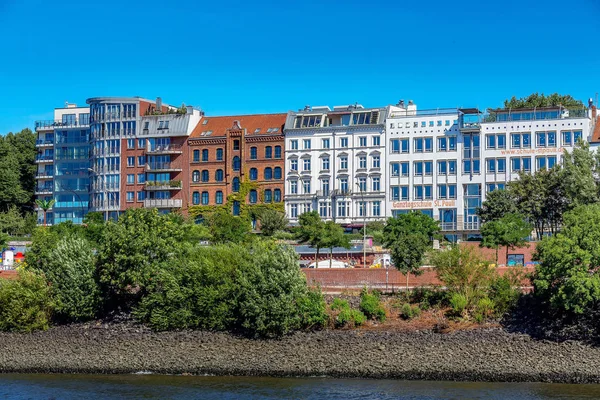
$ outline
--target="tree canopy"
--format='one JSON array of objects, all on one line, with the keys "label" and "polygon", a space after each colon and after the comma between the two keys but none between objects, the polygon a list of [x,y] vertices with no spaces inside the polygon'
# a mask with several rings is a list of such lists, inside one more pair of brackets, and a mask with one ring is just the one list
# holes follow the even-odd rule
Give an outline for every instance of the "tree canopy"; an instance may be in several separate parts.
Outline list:
[{"label": "tree canopy", "polygon": [[542,93],[541,94],[536,92],[528,96],[519,98],[513,97],[504,101],[504,108],[523,108],[546,107],[557,106],[561,105],[568,108],[583,108],[584,106],[583,102],[575,99],[570,95],[562,95],[558,93],[553,93],[547,96]]}]

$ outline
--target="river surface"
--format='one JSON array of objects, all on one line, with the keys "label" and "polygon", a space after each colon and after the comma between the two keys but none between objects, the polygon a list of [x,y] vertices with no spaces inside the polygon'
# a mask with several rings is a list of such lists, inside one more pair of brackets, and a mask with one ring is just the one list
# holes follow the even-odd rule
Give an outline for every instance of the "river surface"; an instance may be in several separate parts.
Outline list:
[{"label": "river surface", "polygon": [[522,400],[555,399],[600,399],[600,385],[576,385],[529,383],[482,383],[407,381],[317,378],[194,377],[189,376],[131,375],[80,375],[8,374],[0,376],[0,399],[84,399],[89,400],[112,399],[217,399],[221,400],[270,399],[461,399],[518,399]]}]

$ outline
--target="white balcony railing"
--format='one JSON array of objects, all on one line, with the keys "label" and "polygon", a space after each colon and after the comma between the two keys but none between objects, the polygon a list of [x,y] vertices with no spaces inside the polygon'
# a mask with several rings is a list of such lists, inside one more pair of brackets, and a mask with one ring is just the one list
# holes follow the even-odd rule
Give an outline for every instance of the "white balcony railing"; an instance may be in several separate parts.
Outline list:
[{"label": "white balcony railing", "polygon": [[144,206],[148,208],[178,208],[182,207],[182,199],[145,199],[144,202]]}]

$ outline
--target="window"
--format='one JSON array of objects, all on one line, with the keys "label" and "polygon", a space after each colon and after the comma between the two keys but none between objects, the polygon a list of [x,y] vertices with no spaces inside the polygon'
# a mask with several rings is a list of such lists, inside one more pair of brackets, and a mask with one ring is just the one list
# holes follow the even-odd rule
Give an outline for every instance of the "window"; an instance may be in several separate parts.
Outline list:
[{"label": "window", "polygon": [[203,191],[202,194],[202,205],[208,205],[209,203],[209,193],[207,191]]},{"label": "window", "polygon": [[234,177],[232,181],[232,191],[238,193],[240,189],[240,181],[238,177]]},{"label": "window", "polygon": [[433,150],[433,138],[431,137],[427,137],[429,138],[424,138],[425,150],[425,152],[432,152]]},{"label": "window", "polygon": [[279,189],[275,189],[274,192],[274,202],[281,202],[281,190]]},{"label": "window", "polygon": [[267,180],[272,180],[272,168],[270,167],[268,167],[264,169],[264,179]]},{"label": "window", "polygon": [[291,159],[290,162],[290,170],[294,171],[298,171],[298,160],[296,159]]},{"label": "window", "polygon": [[249,193],[249,201],[252,205],[253,204],[257,203],[257,192],[255,189],[251,189]]},{"label": "window", "polygon": [[306,194],[310,194],[311,192],[311,181],[308,179],[304,180],[303,181],[303,193]]},{"label": "window", "polygon": [[438,193],[437,199],[456,199],[456,185],[452,184],[450,185],[438,185],[437,189]]},{"label": "window", "polygon": [[129,202],[133,202],[134,200],[134,192],[132,191],[130,191],[126,193],[126,201]]},{"label": "window", "polygon": [[498,159],[487,159],[486,162],[486,171],[489,173],[504,173],[505,171],[506,165],[506,161],[503,157]]},{"label": "window", "polygon": [[127,149],[134,149],[135,147],[135,139],[127,139]]},{"label": "window", "polygon": [[250,150],[250,159],[252,160],[256,160],[257,158],[257,147],[251,147]]},{"label": "window", "polygon": [[343,148],[347,148],[348,146],[348,138],[340,138],[340,147]]},{"label": "window", "polygon": [[372,191],[376,192],[381,190],[380,185],[380,178],[378,177],[373,177],[372,180]]},{"label": "window", "polygon": [[414,186],[414,200],[423,200],[424,198],[424,193],[422,184],[417,186]]},{"label": "window", "polygon": [[127,166],[130,167],[134,167],[135,165],[135,157],[133,156],[128,156],[127,159]]},{"label": "window", "polygon": [[293,150],[298,150],[298,140],[290,140],[290,148]]},{"label": "window", "polygon": [[360,178],[358,183],[360,192],[366,192],[367,190],[367,181],[366,177],[362,177]]},{"label": "window", "polygon": [[412,150],[416,153],[420,153],[424,151],[423,142],[423,138],[415,138],[414,141],[414,150]]},{"label": "window", "polygon": [[196,205],[200,204],[200,193],[198,192],[193,192],[193,204]]},{"label": "window", "polygon": [[448,137],[448,151],[456,151],[456,138],[455,136],[452,136]]},{"label": "window", "polygon": [[329,149],[330,147],[330,139],[326,138],[328,139],[322,139],[322,148],[325,149]]},{"label": "window", "polygon": [[409,140],[407,139],[402,139],[400,140],[401,144],[401,153],[409,153]]},{"label": "window", "polygon": [[215,203],[218,204],[223,204],[223,192],[221,191],[217,191],[215,195]]},{"label": "window", "polygon": [[329,179],[322,179],[321,182],[321,188],[323,196],[329,196]]},{"label": "window", "polygon": [[421,127],[426,127],[426,121],[421,121]]},{"label": "window", "polygon": [[341,156],[340,159],[340,169],[348,169],[348,160],[347,156]]},{"label": "window", "polygon": [[430,176],[433,174],[433,161],[425,161],[424,163],[425,175]]},{"label": "window", "polygon": [[381,214],[380,205],[380,201],[374,201],[372,204],[372,215],[375,216],[380,216]]},{"label": "window", "polygon": [[138,149],[143,149],[145,148],[146,140],[147,139],[141,138],[139,139],[138,140]]},{"label": "window", "polygon": [[145,173],[141,173],[137,175],[137,180],[138,184],[142,184],[145,183]]},{"label": "window", "polygon": [[254,181],[258,179],[258,172],[257,168],[251,168],[249,172],[249,179]]},{"label": "window", "polygon": [[283,158],[282,157],[282,150],[281,146],[275,146],[275,154],[274,158],[279,159]]},{"label": "window", "polygon": [[235,156],[233,159],[233,170],[236,171],[240,171],[241,165],[240,157],[239,156]]},{"label": "window", "polygon": [[378,155],[373,155],[372,158],[372,168],[380,168],[380,156]]},{"label": "window", "polygon": [[319,213],[320,217],[324,218],[329,217],[328,208],[329,210],[328,203],[326,202],[319,202]]},{"label": "window", "polygon": [[202,170],[201,177],[202,182],[208,182],[209,180],[209,171],[207,170]]},{"label": "window", "polygon": [[450,120],[445,120],[444,125],[446,126],[450,126]]},{"label": "window", "polygon": [[511,158],[511,172],[516,173],[522,170],[522,171],[529,172],[531,171],[531,159],[528,157],[521,158],[517,157],[513,157],[515,158]]},{"label": "window", "polygon": [[329,157],[325,157],[323,158],[322,159],[322,170],[329,170],[330,166],[330,161]]},{"label": "window", "polygon": [[309,139],[304,139],[303,142],[303,148],[304,150],[308,150],[311,149],[311,140]]},{"label": "window", "polygon": [[413,169],[414,167],[414,175],[417,176],[422,176],[423,174],[423,163],[421,162],[414,162]]},{"label": "window", "polygon": [[438,161],[438,172],[437,170],[438,175],[447,175],[447,161]]},{"label": "window", "polygon": [[270,146],[266,146],[265,149],[265,158],[268,159],[272,159],[273,154],[272,153],[272,147]]},{"label": "window", "polygon": [[193,162],[199,162],[200,160],[200,151],[198,150],[194,150],[193,153]]},{"label": "window", "polygon": [[203,149],[202,152],[202,162],[206,162],[208,161],[209,151],[208,149]]},{"label": "window", "polygon": [[143,166],[147,163],[146,162],[145,156],[141,155],[143,156],[138,156],[138,166]]},{"label": "window", "polygon": [[359,137],[359,146],[362,147],[366,147],[367,145],[367,138],[366,136],[363,136]]},{"label": "window", "polygon": [[198,170],[194,170],[192,174],[192,181],[195,182],[199,182],[200,178],[200,172]]},{"label": "window", "polygon": [[232,214],[235,216],[239,216],[240,214],[240,202],[236,200],[236,201],[233,202]]},{"label": "window", "polygon": [[341,193],[348,193],[348,179],[346,178],[340,178],[340,189]]},{"label": "window", "polygon": [[429,127],[434,127],[434,121],[429,121]]},{"label": "window", "polygon": [[442,126],[442,121],[440,120],[437,121],[437,126],[440,127]]},{"label": "window", "polygon": [[290,181],[290,193],[293,194],[297,194],[298,192],[298,181],[294,180]]},{"label": "window", "polygon": [[266,189],[264,192],[264,202],[267,203],[271,203],[272,201],[272,190],[270,189]]},{"label": "window", "polygon": [[400,163],[399,163],[395,162],[397,163],[392,163],[390,164],[391,170],[391,175],[395,177],[398,177],[400,174]]},{"label": "window", "polygon": [[530,148],[531,146],[531,134],[529,133],[524,133],[520,134],[518,133],[515,133],[511,134],[511,148]]},{"label": "window", "polygon": [[373,136],[372,139],[372,145],[375,146],[380,146],[380,136]]},{"label": "window", "polygon": [[139,191],[141,192],[137,192],[137,201],[140,202],[144,201],[145,197],[145,192],[143,191]]},{"label": "window", "polygon": [[536,147],[556,147],[556,132],[552,131],[547,131],[549,132],[537,132],[536,135]]},{"label": "window", "polygon": [[495,149],[496,147],[496,136],[494,135],[486,135],[486,148],[489,149]]},{"label": "window", "polygon": [[274,179],[282,179],[282,171],[281,167],[275,167],[274,170]]},{"label": "window", "polygon": [[447,151],[447,143],[448,141],[446,137],[438,137],[438,151]]},{"label": "window", "polygon": [[215,181],[220,182],[222,182],[224,179],[224,173],[222,169],[219,169],[215,171]]},{"label": "window", "polygon": [[343,201],[338,201],[337,204],[337,208],[338,208],[337,212],[337,216],[340,217],[346,217],[348,213],[347,211],[348,207],[347,202]]},{"label": "window", "polygon": [[311,160],[310,158],[306,158],[304,159],[303,160],[303,171],[310,171],[311,169]]},{"label": "window", "polygon": [[223,150],[222,148],[218,148],[217,150],[216,148],[216,160],[219,161],[223,161]]},{"label": "window", "polygon": [[240,149],[240,141],[241,140],[237,139],[233,141],[233,150],[235,151],[239,151]]},{"label": "window", "polygon": [[135,182],[135,175],[133,174],[127,174],[127,184],[134,184]]},{"label": "window", "polygon": [[362,169],[366,169],[367,167],[367,157],[365,156],[360,156],[359,159],[359,168]]},{"label": "window", "polygon": [[557,156],[550,156],[546,157],[542,156],[543,157],[536,157],[536,170],[538,171],[542,169],[549,169],[553,168],[556,163],[557,158],[555,157]]},{"label": "window", "polygon": [[298,205],[296,204],[291,204],[290,207],[290,216],[293,218],[297,218],[298,214]]},{"label": "window", "polygon": [[408,186],[392,186],[391,189],[391,194],[392,200],[408,200]]},{"label": "window", "polygon": [[358,213],[360,217],[366,216],[366,202],[361,201],[357,203],[358,209]]}]

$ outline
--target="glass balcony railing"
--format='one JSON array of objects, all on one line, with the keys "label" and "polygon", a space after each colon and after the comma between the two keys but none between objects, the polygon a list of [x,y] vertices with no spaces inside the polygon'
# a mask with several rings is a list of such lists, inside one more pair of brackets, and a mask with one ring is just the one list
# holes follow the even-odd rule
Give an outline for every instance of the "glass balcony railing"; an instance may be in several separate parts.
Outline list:
[{"label": "glass balcony railing", "polygon": [[86,119],[79,121],[76,119],[72,121],[49,120],[43,121],[35,121],[35,130],[44,129],[67,128],[88,127],[90,122]]},{"label": "glass balcony railing", "polygon": [[53,140],[47,139],[49,140],[36,140],[36,146],[39,147],[46,146],[50,146],[54,144],[54,140],[52,139]]},{"label": "glass balcony railing", "polygon": [[53,162],[54,156],[52,155],[37,155],[35,161],[38,162]]},{"label": "glass balcony railing", "polygon": [[53,207],[56,208],[80,208],[87,209],[88,207],[88,201],[66,201],[62,202],[56,202]]}]

